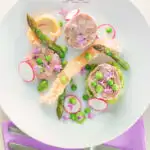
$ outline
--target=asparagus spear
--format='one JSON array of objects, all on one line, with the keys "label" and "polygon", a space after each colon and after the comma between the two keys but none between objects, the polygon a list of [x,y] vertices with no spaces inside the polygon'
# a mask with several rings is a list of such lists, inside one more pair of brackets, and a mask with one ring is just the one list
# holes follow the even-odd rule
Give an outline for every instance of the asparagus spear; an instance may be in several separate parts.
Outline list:
[{"label": "asparagus spear", "polygon": [[108,48],[99,44],[93,46],[94,49],[104,53],[109,56],[117,62],[120,66],[126,70],[128,70],[130,67],[128,63],[129,62],[127,62],[119,56],[112,51],[110,51],[112,50]]},{"label": "asparagus spear", "polygon": [[62,93],[60,96],[59,96],[56,110],[57,115],[58,119],[61,119],[62,116],[64,111],[64,105],[65,93],[66,93],[64,89],[63,95]]},{"label": "asparagus spear", "polygon": [[43,45],[47,45],[49,49],[51,49],[55,52],[61,57],[59,58],[63,58],[65,57],[65,53],[61,47],[62,46],[60,46],[55,43],[53,43],[53,41],[49,39],[49,37],[42,32],[38,27],[35,20],[29,15],[27,13],[27,21],[29,26],[36,36],[40,41]]}]

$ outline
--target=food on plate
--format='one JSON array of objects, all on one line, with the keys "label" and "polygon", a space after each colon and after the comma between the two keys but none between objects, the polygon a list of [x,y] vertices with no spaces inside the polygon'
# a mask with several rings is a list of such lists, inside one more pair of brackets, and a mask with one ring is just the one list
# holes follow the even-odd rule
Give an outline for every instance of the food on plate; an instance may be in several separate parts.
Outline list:
[{"label": "food on plate", "polygon": [[[56,114],[58,119],[64,121],[71,121],[82,125],[87,119],[92,119],[98,115],[110,111],[108,106],[116,103],[122,93],[124,85],[123,69],[126,71],[130,69],[129,63],[122,58],[120,54],[120,46],[118,41],[116,38],[116,33],[115,29],[112,25],[108,24],[97,25],[96,22],[89,14],[83,13],[78,9],[75,9],[69,12],[64,10],[59,14],[63,15],[64,20],[58,22],[57,19],[48,14],[41,15],[35,18],[34,18],[27,14],[27,21],[29,28],[27,36],[31,42],[32,50],[26,55],[26,59],[19,63],[19,73],[23,81],[28,83],[30,82],[37,81],[37,90],[40,94],[41,103],[50,104],[56,104],[51,106],[56,107]],[[69,60],[71,48],[81,49],[83,51],[75,51],[79,53],[75,58]],[[65,39],[63,39],[70,47],[65,46],[59,45],[60,40],[56,41],[61,35],[63,32]],[[98,62],[95,60],[100,59]]]},{"label": "food on plate", "polygon": [[33,67],[29,62],[30,61],[25,60],[27,61],[24,61],[20,62],[19,67],[19,73],[21,77],[23,80],[23,81],[27,82],[31,82],[35,79],[35,75]]},{"label": "food on plate", "polygon": [[92,17],[87,14],[81,13],[77,13],[65,26],[64,33],[67,44],[72,47],[78,49],[84,49],[88,47],[93,43],[96,38],[97,33],[97,26],[95,21]]},{"label": "food on plate", "polygon": [[108,102],[117,99],[123,87],[122,82],[123,84],[123,78],[122,74],[120,77],[120,73],[121,71],[117,68],[109,64],[108,64],[104,63],[106,64],[101,64],[96,67],[95,69],[90,72],[87,78],[86,85],[88,87],[86,87],[89,92],[90,93],[96,98],[98,99],[101,98],[106,100]]},{"label": "food on plate", "polygon": [[[52,16],[47,14],[42,14],[44,15],[41,15],[35,18],[36,23],[39,29],[45,34],[49,36],[49,37],[52,41],[56,41],[59,36],[60,36],[61,32],[61,30],[59,22]],[[29,29],[27,33],[28,35],[28,37],[32,44],[38,43],[40,42],[38,38],[36,36],[34,32],[30,29]],[[62,27],[62,22],[61,25]]]},{"label": "food on plate", "polygon": [[[69,83],[72,77],[79,73],[84,66],[97,57],[102,53],[103,53],[108,56],[112,58],[120,65],[126,70],[130,69],[129,68],[129,64],[127,62],[114,52],[112,52],[116,50],[114,50],[105,46],[106,45],[102,45],[105,44],[103,40],[98,39],[98,40],[94,41],[96,42],[91,47],[86,50],[79,56],[70,61],[62,71],[57,77],[55,81],[53,82],[52,87],[47,94],[42,96],[41,98],[43,103],[51,104],[52,103],[56,102],[59,96],[63,91]],[[62,82],[62,78],[65,78],[65,82]],[[76,68],[77,69],[72,69],[72,68]]]},{"label": "food on plate", "polygon": [[100,98],[93,98],[89,100],[88,101],[88,105],[93,109],[96,111],[102,112],[107,110],[108,104],[104,99]]},{"label": "food on plate", "polygon": [[35,35],[39,40],[41,44],[45,45],[50,49],[52,50],[60,56],[60,58],[64,58],[66,53],[63,48],[55,43],[45,34],[40,30],[35,20],[31,16],[27,15],[27,21],[30,28]]}]

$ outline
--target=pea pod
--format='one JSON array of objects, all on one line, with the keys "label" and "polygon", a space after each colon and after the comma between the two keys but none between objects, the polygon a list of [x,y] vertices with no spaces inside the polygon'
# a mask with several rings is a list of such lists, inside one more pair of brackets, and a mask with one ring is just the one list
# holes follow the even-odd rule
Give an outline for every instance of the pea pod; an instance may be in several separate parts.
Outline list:
[{"label": "pea pod", "polygon": [[48,48],[53,50],[55,52],[61,57],[59,58],[63,58],[65,57],[65,53],[61,47],[61,46],[58,45],[51,40],[50,40],[48,36],[43,33],[38,27],[36,22],[31,16],[27,14],[27,22],[29,26],[36,36],[40,41],[42,44],[48,46]]}]

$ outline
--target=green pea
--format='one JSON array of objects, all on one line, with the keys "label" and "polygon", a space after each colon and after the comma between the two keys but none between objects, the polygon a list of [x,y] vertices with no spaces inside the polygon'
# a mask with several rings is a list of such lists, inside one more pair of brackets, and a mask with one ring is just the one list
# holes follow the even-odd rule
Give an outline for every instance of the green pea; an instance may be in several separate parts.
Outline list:
[{"label": "green pea", "polygon": [[87,115],[88,114],[91,112],[91,109],[89,108],[85,108],[84,111]]},{"label": "green pea", "polygon": [[77,85],[73,84],[71,86],[72,91],[76,91],[77,89]]},{"label": "green pea", "polygon": [[88,61],[92,59],[92,55],[90,53],[86,53],[85,55],[85,59],[88,60]]},{"label": "green pea", "polygon": [[61,76],[61,78],[60,79],[63,84],[66,84],[67,82],[67,77],[65,76]]},{"label": "green pea", "polygon": [[97,93],[101,93],[103,91],[103,87],[101,85],[97,85],[96,87],[96,91]]},{"label": "green pea", "polygon": [[68,61],[64,60],[63,62],[62,60],[62,66],[65,67],[67,65]]},{"label": "green pea", "polygon": [[110,80],[107,81],[107,83],[110,87],[111,86],[114,84],[114,81],[110,79]]},{"label": "green pea", "polygon": [[62,27],[63,27],[63,21],[59,21],[59,26]]},{"label": "green pea", "polygon": [[115,91],[118,91],[119,90],[119,86],[117,84],[113,84],[112,88],[114,92]]},{"label": "green pea", "polygon": [[107,33],[112,33],[112,28],[111,27],[107,27],[106,30]]},{"label": "green pea", "polygon": [[46,57],[45,55],[45,60],[48,62],[50,62],[52,58],[52,56],[48,55]]},{"label": "green pea", "polygon": [[97,82],[95,81],[94,80],[91,84],[91,86],[96,87],[97,86]]},{"label": "green pea", "polygon": [[38,88],[37,88],[39,92],[46,91],[44,90],[48,89],[48,81],[46,80],[41,80],[39,83]]},{"label": "green pea", "polygon": [[43,63],[42,59],[41,58],[37,58],[36,61],[36,62],[38,65],[42,65]]},{"label": "green pea", "polygon": [[89,98],[90,97],[86,94],[85,93],[82,97],[84,101],[85,99],[87,101]]},{"label": "green pea", "polygon": [[69,99],[69,102],[74,105],[77,103],[76,98],[73,97]]},{"label": "green pea", "polygon": [[74,121],[76,121],[77,117],[76,119],[76,114],[70,114],[70,119]]},{"label": "green pea", "polygon": [[86,70],[89,71],[91,70],[91,67],[88,63],[85,67]]},{"label": "green pea", "polygon": [[101,72],[96,72],[96,75],[95,76],[97,80],[99,80],[103,79],[104,76],[103,75]]}]

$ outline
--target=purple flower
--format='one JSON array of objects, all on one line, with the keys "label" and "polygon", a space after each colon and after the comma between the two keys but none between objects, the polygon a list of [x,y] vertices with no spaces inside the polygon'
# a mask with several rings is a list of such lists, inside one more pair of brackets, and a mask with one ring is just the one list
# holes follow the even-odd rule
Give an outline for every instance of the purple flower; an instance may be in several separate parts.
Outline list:
[{"label": "purple flower", "polygon": [[88,116],[89,119],[93,119],[95,115],[91,113],[89,113]]},{"label": "purple flower", "polygon": [[84,118],[82,116],[78,116],[78,120],[80,120]]},{"label": "purple flower", "polygon": [[87,72],[86,71],[85,67],[83,67],[80,72],[81,75],[83,75]]},{"label": "purple flower", "polygon": [[105,86],[106,83],[105,80],[101,80],[97,82],[103,86]]},{"label": "purple flower", "polygon": [[73,109],[73,105],[72,104],[68,104],[68,106],[70,109],[71,111]]},{"label": "purple flower", "polygon": [[107,72],[104,76],[105,79],[108,80],[113,77],[113,72]]},{"label": "purple flower", "polygon": [[64,121],[65,120],[69,120],[70,119],[69,114],[68,116],[67,114],[63,116]]},{"label": "purple flower", "polygon": [[57,13],[63,16],[64,18],[68,13],[68,11],[64,9],[62,9]]},{"label": "purple flower", "polygon": [[84,37],[81,33],[79,36],[78,34],[77,40],[80,45],[87,43],[86,42],[86,38],[84,38]]},{"label": "purple flower", "polygon": [[50,66],[48,65],[46,65],[46,67],[49,71],[50,70]]},{"label": "purple flower", "polygon": [[60,72],[62,68],[62,66],[60,65],[56,65],[55,64],[54,69],[56,72]]},{"label": "purple flower", "polygon": [[41,68],[37,65],[34,66],[34,71],[38,74],[40,74]]},{"label": "purple flower", "polygon": [[113,91],[110,87],[106,87],[108,88],[104,89],[104,92],[107,94],[112,94],[113,92]]},{"label": "purple flower", "polygon": [[37,48],[36,48],[34,49],[33,50],[33,54],[39,54],[40,52],[41,51]]}]

